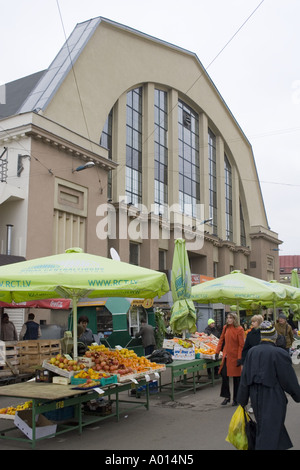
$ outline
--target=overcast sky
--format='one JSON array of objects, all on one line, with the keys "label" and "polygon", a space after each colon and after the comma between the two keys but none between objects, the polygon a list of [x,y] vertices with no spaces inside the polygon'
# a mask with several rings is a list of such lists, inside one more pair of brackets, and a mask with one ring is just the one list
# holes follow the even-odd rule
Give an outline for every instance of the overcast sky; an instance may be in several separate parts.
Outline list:
[{"label": "overcast sky", "polygon": [[252,145],[270,228],[277,233],[282,242],[280,255],[300,255],[300,85],[300,0],[153,0],[149,2],[138,0],[13,0],[0,0],[1,9],[0,84],[17,79],[48,67],[71,32],[77,23],[99,16],[108,18],[196,53],[237,121]]}]

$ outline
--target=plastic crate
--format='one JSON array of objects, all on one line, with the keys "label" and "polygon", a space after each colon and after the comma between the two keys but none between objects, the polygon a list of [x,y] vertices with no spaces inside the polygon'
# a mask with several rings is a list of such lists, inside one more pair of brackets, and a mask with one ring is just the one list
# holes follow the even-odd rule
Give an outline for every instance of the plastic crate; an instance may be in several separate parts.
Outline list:
[{"label": "plastic crate", "polygon": [[[158,393],[158,382],[156,381],[152,381],[148,383],[149,387],[149,393],[152,394]],[[144,385],[137,388],[136,392],[137,394],[141,394],[146,392],[146,389],[147,385]]]},{"label": "plastic crate", "polygon": [[44,415],[48,420],[53,421],[65,421],[74,418],[75,409],[74,406],[69,406],[67,407],[54,410],[43,413],[43,417]]},{"label": "plastic crate", "polygon": [[[99,384],[99,385],[103,386],[117,383],[118,381],[117,375],[113,375],[113,376],[105,378],[97,379],[93,379],[94,382],[98,382]],[[71,377],[71,384],[74,385],[82,384],[87,382],[87,380],[88,379]]]}]

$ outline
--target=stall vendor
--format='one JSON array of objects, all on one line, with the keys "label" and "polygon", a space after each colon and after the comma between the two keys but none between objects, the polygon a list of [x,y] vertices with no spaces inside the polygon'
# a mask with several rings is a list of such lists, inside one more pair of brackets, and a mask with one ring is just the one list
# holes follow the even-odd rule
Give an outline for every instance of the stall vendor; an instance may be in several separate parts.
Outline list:
[{"label": "stall vendor", "polygon": [[87,327],[89,320],[87,316],[80,316],[78,320],[78,325],[79,325],[83,328],[83,332],[81,334],[78,338],[78,342],[81,342],[88,346],[89,345],[91,345],[94,341],[94,336],[92,330]]}]

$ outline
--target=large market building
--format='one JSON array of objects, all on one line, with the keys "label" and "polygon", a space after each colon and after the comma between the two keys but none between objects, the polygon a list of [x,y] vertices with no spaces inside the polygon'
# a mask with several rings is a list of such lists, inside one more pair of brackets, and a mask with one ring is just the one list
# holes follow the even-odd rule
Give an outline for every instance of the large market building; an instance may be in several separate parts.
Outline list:
[{"label": "large market building", "polygon": [[[250,143],[195,53],[104,18],[99,17],[78,24],[48,68],[5,85],[5,102],[0,105],[0,253],[30,259],[62,252],[71,246],[79,246],[87,252],[109,257],[111,248],[115,249],[123,261],[167,272],[171,270],[175,238],[186,237],[193,282],[224,275],[235,269],[266,280],[279,279],[278,245],[282,242],[269,227],[253,153]],[[137,302],[134,314],[129,316],[129,325],[133,333],[138,325],[141,306]],[[172,300],[167,296],[154,304],[167,308]],[[93,166],[81,171],[81,167],[91,162]],[[103,300],[98,308],[103,309]]]}]

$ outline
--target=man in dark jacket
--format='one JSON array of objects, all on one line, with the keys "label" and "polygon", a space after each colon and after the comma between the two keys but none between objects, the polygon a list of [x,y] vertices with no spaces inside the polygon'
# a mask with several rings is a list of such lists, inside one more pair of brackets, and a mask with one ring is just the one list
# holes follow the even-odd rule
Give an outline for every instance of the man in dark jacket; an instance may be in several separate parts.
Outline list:
[{"label": "man in dark jacket", "polygon": [[151,325],[147,324],[145,320],[141,320],[141,327],[139,331],[135,335],[136,338],[142,337],[142,343],[145,350],[145,356],[152,354],[156,346],[155,335],[154,329]]},{"label": "man in dark jacket", "polygon": [[33,313],[29,313],[28,317],[28,321],[23,324],[19,337],[20,340],[34,340],[38,339],[41,335],[40,325],[34,321],[35,316]]},{"label": "man in dark jacket", "polygon": [[300,387],[289,354],[284,350],[275,345],[277,334],[274,326],[269,321],[263,321],[260,326],[261,338],[261,343],[253,347],[248,351],[243,368],[239,388],[237,399],[238,403],[245,408],[250,398],[257,424],[257,432],[255,450],[282,450],[291,448],[293,446],[284,424],[286,413],[287,400],[285,392],[292,396],[295,402],[300,402]]}]

